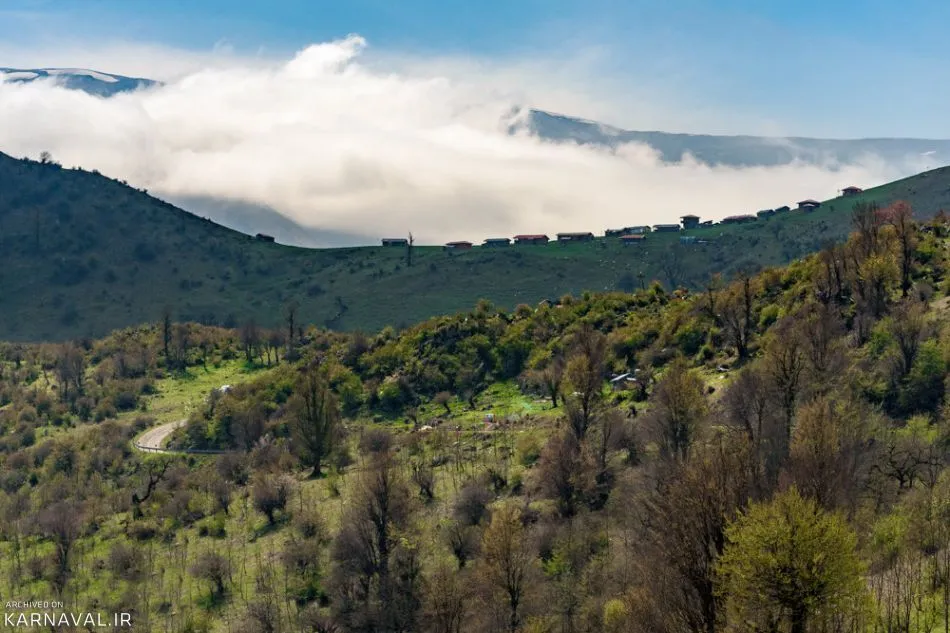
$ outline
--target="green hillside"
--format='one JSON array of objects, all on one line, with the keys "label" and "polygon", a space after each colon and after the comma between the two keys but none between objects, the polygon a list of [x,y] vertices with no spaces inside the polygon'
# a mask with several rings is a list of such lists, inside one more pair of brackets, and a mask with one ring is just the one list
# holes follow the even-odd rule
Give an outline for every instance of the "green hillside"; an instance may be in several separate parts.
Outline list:
[{"label": "green hillside", "polygon": [[[504,307],[593,290],[630,289],[657,278],[667,285],[700,285],[711,274],[785,263],[847,233],[851,201],[836,200],[809,216],[792,213],[753,225],[704,229],[695,233],[711,240],[707,245],[680,246],[677,234],[652,235],[644,246],[625,247],[610,238],[584,244],[536,246],[448,253],[435,246],[416,246],[410,268],[404,249],[375,247],[310,250],[266,243],[199,218],[102,175],[0,155],[0,338],[12,340],[53,340],[100,335],[119,327],[158,320],[167,307],[176,319],[231,326],[253,319],[264,327],[277,325],[287,302],[300,304],[300,321],[346,330],[376,330],[387,325],[402,326],[431,316],[469,308],[482,297]],[[924,218],[950,202],[950,169],[940,169],[869,191],[865,197],[883,203],[906,198]]]},{"label": "green hillside", "polygon": [[[950,629],[950,225],[945,217],[922,225],[879,213],[839,247],[699,293],[665,292],[658,284],[630,293],[595,293],[505,312],[487,305],[368,336],[313,327],[287,341],[249,340],[242,331],[185,323],[127,328],[98,340],[50,344],[0,344],[0,579],[8,595],[59,603],[59,607],[8,605],[3,631],[29,627],[29,613],[126,614],[135,632],[154,633],[882,633],[944,633]],[[43,630],[88,631],[96,627],[45,626]]]}]

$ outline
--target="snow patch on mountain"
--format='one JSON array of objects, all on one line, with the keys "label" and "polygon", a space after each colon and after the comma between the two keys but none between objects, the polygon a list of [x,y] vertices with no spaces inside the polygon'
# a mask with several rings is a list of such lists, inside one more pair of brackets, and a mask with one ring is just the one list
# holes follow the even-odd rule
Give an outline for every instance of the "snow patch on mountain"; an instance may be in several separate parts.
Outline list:
[{"label": "snow patch on mountain", "polygon": [[43,69],[50,75],[58,76],[63,75],[81,75],[91,77],[98,80],[110,83],[118,83],[120,79],[115,76],[87,69]]}]

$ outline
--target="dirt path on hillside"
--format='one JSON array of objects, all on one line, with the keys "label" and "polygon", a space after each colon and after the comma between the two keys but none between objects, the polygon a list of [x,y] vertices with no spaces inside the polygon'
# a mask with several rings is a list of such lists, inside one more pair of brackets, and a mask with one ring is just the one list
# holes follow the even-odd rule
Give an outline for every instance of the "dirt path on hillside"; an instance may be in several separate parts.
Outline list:
[{"label": "dirt path on hillside", "polygon": [[165,448],[164,444],[169,435],[177,429],[185,425],[186,420],[180,420],[157,426],[147,431],[133,441],[134,446],[140,450],[151,452],[172,452]]}]

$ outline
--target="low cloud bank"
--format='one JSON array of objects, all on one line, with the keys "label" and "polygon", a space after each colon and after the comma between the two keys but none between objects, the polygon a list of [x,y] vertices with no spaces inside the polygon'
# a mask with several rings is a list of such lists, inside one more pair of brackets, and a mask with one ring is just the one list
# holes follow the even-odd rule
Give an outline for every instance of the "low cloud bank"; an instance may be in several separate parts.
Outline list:
[{"label": "low cloud bank", "polygon": [[[692,160],[665,165],[648,146],[631,144],[612,150],[545,142],[526,134],[508,135],[508,127],[520,115],[518,104],[549,105],[533,100],[532,77],[526,75],[518,90],[490,90],[492,68],[446,64],[396,70],[363,59],[365,41],[356,37],[310,46],[286,61],[239,63],[193,71],[158,88],[102,99],[59,87],[52,82],[0,85],[0,152],[35,157],[47,150],[64,165],[95,169],[161,196],[218,198],[271,207],[300,225],[335,232],[380,236],[414,234],[420,241],[475,240],[524,232],[599,231],[609,227],[674,221],[689,212],[711,219],[788,204],[804,198],[825,199],[850,183],[870,187],[920,170],[920,164],[887,164],[872,156],[851,165],[794,164],[767,168],[715,168]],[[511,70],[502,84],[513,86]]]}]

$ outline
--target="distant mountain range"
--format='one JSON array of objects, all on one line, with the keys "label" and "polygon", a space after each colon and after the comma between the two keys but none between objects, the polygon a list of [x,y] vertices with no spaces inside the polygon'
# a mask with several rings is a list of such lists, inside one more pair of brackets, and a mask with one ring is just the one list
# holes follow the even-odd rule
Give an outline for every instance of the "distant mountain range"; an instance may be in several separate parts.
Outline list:
[{"label": "distant mountain range", "polygon": [[703,163],[738,167],[769,166],[788,164],[797,160],[807,163],[826,164],[830,166],[856,163],[874,156],[888,163],[912,163],[915,169],[933,168],[950,163],[950,140],[889,138],[843,140],[794,137],[788,138],[749,136],[700,135],[662,132],[625,130],[596,122],[532,109],[523,121],[510,127],[512,132],[527,131],[545,140],[613,147],[632,142],[645,143],[656,150],[664,162],[680,162],[688,155]]},{"label": "distant mountain range", "polygon": [[[783,165],[798,161],[831,166],[856,163],[874,156],[888,163],[908,165],[907,173],[950,164],[950,140],[890,138],[843,140],[831,139],[681,134],[658,131],[641,131],[627,130],[597,122],[535,109],[530,109],[508,128],[511,133],[526,132],[552,142],[573,142],[613,148],[631,142],[644,143],[655,149],[663,161],[673,163],[681,161],[688,155],[706,164],[742,167]],[[53,80],[66,87],[105,97],[162,84],[154,80],[130,77],[86,69],[24,69],[0,68],[0,78],[14,82]]]},{"label": "distant mountain range", "polygon": [[121,93],[154,86],[161,83],[150,79],[129,77],[85,69],[65,68],[22,69],[0,67],[0,80],[8,82],[21,83],[43,80],[54,81],[70,89],[81,90],[97,96],[108,97]]}]

